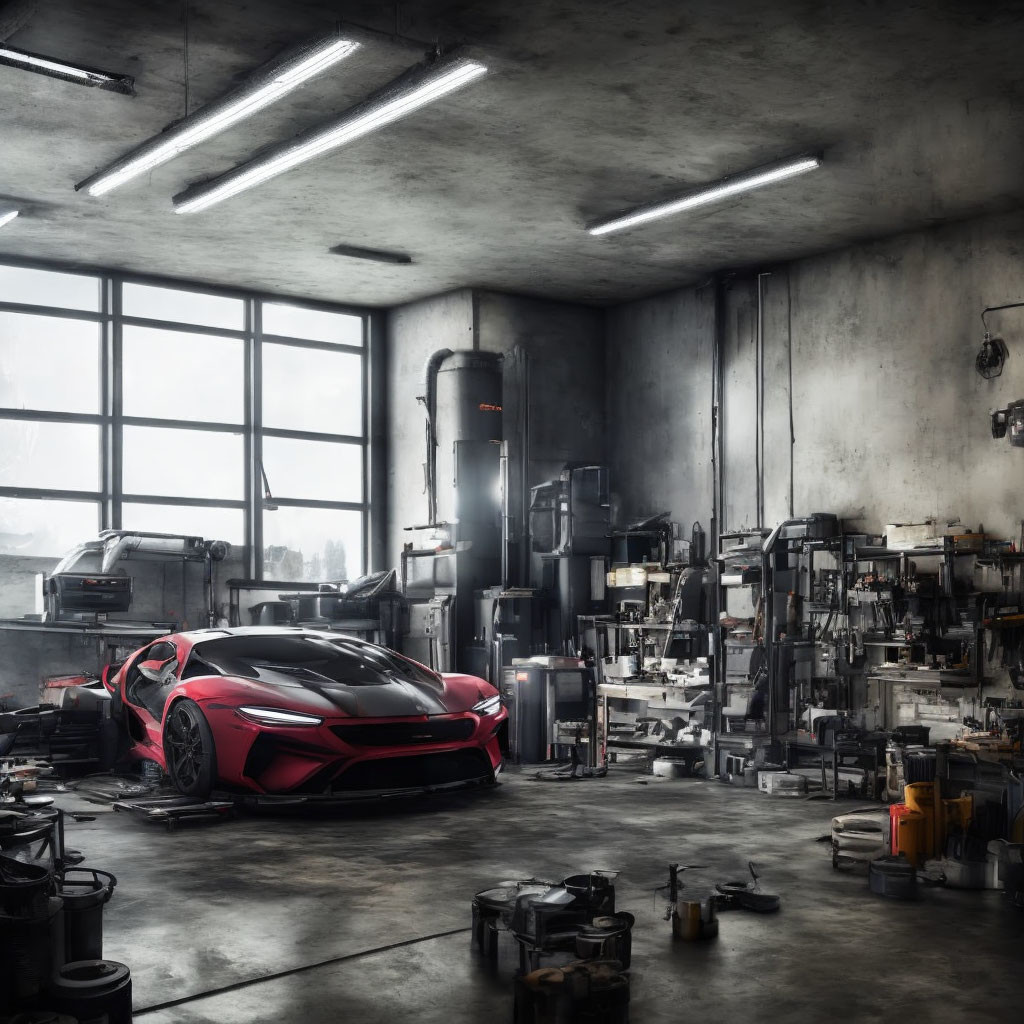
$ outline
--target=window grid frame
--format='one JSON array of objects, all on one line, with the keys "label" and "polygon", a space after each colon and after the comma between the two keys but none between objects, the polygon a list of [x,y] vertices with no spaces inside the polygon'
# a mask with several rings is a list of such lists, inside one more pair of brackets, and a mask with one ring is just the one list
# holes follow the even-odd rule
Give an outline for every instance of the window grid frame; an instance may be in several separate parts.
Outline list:
[{"label": "window grid frame", "polygon": [[[263,579],[263,515],[262,442],[264,436],[357,445],[361,448],[361,502],[273,497],[274,504],[287,507],[361,512],[361,561],[364,571],[369,571],[371,525],[369,405],[370,311],[358,307],[238,290],[194,282],[79,267],[70,268],[44,261],[5,258],[0,259],[0,265],[77,274],[98,279],[100,299],[98,312],[0,300],[0,312],[16,312],[99,324],[99,413],[82,413],[0,407],[0,420],[88,424],[100,427],[98,461],[100,489],[96,491],[0,485],[0,497],[89,502],[98,505],[99,529],[122,529],[124,503],[242,510],[249,572],[254,579]],[[123,330],[127,325],[239,339],[243,344],[243,420],[242,424],[123,415]],[[262,427],[262,348],[264,341],[271,344],[352,354],[360,357],[361,435]],[[123,431],[126,426],[158,427],[241,434],[243,438],[243,496],[237,499],[218,499],[125,492],[123,476]],[[243,327],[237,330],[123,315],[122,290],[125,283],[137,283],[243,299]],[[263,302],[281,302],[360,318],[361,346],[261,333]]]}]

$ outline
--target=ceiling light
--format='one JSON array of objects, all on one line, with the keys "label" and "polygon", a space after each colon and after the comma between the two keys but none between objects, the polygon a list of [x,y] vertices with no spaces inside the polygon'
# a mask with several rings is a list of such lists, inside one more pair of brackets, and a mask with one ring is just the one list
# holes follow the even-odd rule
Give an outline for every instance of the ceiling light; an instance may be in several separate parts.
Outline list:
[{"label": "ceiling light", "polygon": [[134,95],[134,80],[131,76],[111,73],[80,65],[75,65],[53,58],[21,50],[4,44],[0,44],[0,64],[38,73],[66,81],[130,95]]},{"label": "ceiling light", "polygon": [[273,103],[313,77],[347,57],[360,46],[358,42],[333,35],[306,44],[263,66],[251,75],[243,85],[189,115],[168,130],[143,143],[104,169],[76,185],[76,190],[85,189],[93,196],[102,195],[168,161]]},{"label": "ceiling light", "polygon": [[412,257],[404,253],[373,249],[341,244],[329,248],[331,254],[360,259],[398,265],[408,265],[413,262]]},{"label": "ceiling light", "polygon": [[462,59],[448,59],[407,73],[363,103],[353,108],[337,119],[300,134],[290,141],[217,177],[189,188],[174,197],[176,213],[190,213],[205,209],[305,162],[379,129],[456,90],[485,74],[488,68],[478,62]]},{"label": "ceiling light", "polygon": [[672,200],[643,207],[625,214],[595,222],[586,229],[593,235],[604,235],[723,200],[737,194],[756,189],[815,169],[821,165],[821,156],[809,155],[761,167],[748,172],[724,179],[714,184],[698,189]]},{"label": "ceiling light", "polygon": [[0,227],[2,227],[9,223],[19,216],[19,209],[11,209],[6,211],[0,211]]}]

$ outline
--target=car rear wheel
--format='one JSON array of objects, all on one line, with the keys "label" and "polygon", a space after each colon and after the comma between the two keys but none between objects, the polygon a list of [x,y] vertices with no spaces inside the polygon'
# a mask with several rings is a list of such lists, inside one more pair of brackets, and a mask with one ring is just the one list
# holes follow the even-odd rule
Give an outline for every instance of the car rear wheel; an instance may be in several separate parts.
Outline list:
[{"label": "car rear wheel", "polygon": [[188,698],[175,703],[169,712],[164,728],[164,748],[168,772],[175,787],[184,795],[204,799],[208,797],[216,780],[216,755],[212,731],[199,706]]}]

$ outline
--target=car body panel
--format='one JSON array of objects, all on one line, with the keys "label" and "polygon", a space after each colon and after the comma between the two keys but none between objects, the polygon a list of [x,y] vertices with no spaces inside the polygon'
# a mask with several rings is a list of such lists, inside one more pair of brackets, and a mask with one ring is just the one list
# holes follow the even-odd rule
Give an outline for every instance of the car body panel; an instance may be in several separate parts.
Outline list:
[{"label": "car body panel", "polygon": [[[471,709],[480,702],[497,697],[497,690],[483,679],[458,673],[439,675],[401,656],[358,639],[320,631],[281,627],[261,627],[252,629],[195,631],[161,638],[101,675],[105,686],[121,698],[133,758],[154,760],[168,771],[163,742],[163,728],[176,702],[186,698],[197,703],[211,728],[215,740],[218,787],[264,795],[321,795],[343,793],[350,781],[358,795],[439,788],[466,782],[493,781],[502,765],[500,733],[508,715],[499,703],[494,713],[482,715]],[[214,673],[202,659],[203,646],[212,640],[239,637],[231,649],[243,649],[249,636],[256,644],[268,639],[297,637],[314,639],[324,649],[374,658],[368,680],[329,679],[300,667],[253,662],[247,675]],[[283,711],[320,720],[314,724],[278,724],[254,719],[243,707]],[[387,679],[376,680],[378,661],[386,666]],[[375,771],[380,772],[380,788],[375,788]],[[223,651],[224,644],[206,651]]]}]

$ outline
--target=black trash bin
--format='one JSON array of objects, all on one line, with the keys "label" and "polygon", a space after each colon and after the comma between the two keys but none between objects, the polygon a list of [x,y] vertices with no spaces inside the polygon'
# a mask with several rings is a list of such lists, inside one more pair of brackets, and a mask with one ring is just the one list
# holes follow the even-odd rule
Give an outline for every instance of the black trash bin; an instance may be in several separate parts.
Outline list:
[{"label": "black trash bin", "polygon": [[89,868],[69,868],[64,871],[58,887],[58,894],[64,902],[64,962],[101,960],[103,955],[103,907],[111,899],[117,878],[108,872]]}]

